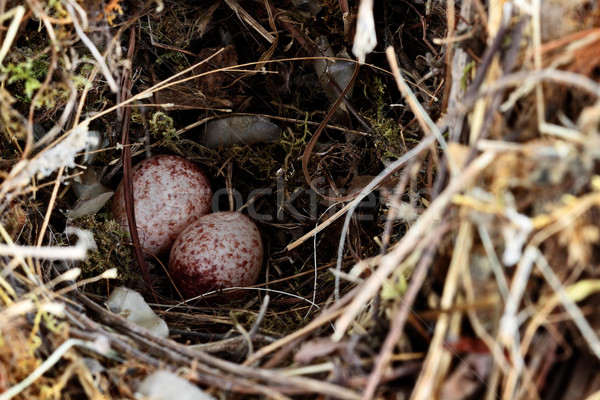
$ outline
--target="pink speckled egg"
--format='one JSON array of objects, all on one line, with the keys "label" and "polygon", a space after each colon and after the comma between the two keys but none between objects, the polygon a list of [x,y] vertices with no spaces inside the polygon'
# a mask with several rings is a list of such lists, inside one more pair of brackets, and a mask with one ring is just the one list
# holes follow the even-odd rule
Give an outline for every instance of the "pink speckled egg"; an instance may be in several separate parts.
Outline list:
[{"label": "pink speckled egg", "polygon": [[258,228],[250,218],[240,213],[234,212],[217,212],[202,217],[184,230],[174,243],[170,256],[169,267],[171,277],[186,299],[198,296],[207,292],[223,288],[252,285],[258,280],[262,264],[263,254],[263,247],[261,238]]},{"label": "pink speckled egg", "polygon": [[[132,175],[135,214],[141,246],[150,253],[146,253],[147,258],[151,258],[151,253],[155,255],[162,255],[167,253],[175,240],[185,227],[211,210],[212,193],[208,179],[196,164],[181,157],[169,155],[160,155],[146,159],[138,164],[133,168]],[[115,192],[112,210],[116,219],[128,230],[128,226],[125,206],[123,182],[122,181]]]}]

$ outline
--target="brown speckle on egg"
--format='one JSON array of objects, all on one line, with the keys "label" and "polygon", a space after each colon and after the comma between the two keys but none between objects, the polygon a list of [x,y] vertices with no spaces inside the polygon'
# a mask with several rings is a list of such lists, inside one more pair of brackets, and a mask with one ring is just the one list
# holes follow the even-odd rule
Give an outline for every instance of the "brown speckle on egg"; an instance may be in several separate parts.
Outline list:
[{"label": "brown speckle on egg", "polygon": [[213,290],[232,287],[240,287],[252,285],[258,280],[262,264],[263,254],[263,247],[259,230],[250,218],[237,212],[219,212],[203,216],[184,230],[174,243],[170,256],[169,265],[170,274],[173,280],[186,299],[198,296]]},{"label": "brown speckle on egg", "polygon": [[[192,162],[181,157],[169,155],[159,155],[147,159],[134,166],[132,174],[135,216],[141,245],[150,253],[145,253],[147,257],[151,258],[151,253],[159,256],[167,253],[175,240],[185,227],[211,210],[212,193],[208,179],[197,165]],[[128,230],[124,196],[123,182],[116,189],[112,210],[116,220]]]}]

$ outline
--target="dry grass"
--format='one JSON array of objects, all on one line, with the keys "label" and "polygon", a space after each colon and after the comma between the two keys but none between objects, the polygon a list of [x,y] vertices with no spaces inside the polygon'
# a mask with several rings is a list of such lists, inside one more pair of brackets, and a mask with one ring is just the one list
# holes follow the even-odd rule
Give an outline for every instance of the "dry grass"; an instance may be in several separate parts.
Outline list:
[{"label": "dry grass", "polygon": [[[316,16],[306,9],[232,0],[201,5],[192,2],[141,3],[91,3],[26,1],[23,5],[0,0],[0,267],[0,399],[133,398],[140,381],[158,368],[176,372],[218,398],[594,399],[600,398],[598,317],[600,242],[600,105],[599,5],[591,1],[518,1],[486,6],[480,0],[456,2],[385,2],[376,6],[374,16],[379,45],[353,73],[354,97],[343,98],[350,87],[335,88],[337,99],[327,99],[312,68],[315,59],[324,59],[317,38],[324,33],[336,51],[353,42],[359,4],[327,1]],[[246,204],[275,219],[258,221],[266,242],[267,260],[261,281],[242,299],[224,303],[216,292],[199,302],[182,302],[164,271],[164,260],[144,261],[139,238],[126,241],[105,210],[73,222],[64,214],[78,201],[70,186],[91,174],[109,188],[128,178],[133,160],[164,152],[177,153],[202,164],[214,177],[213,186],[228,188],[230,204],[234,188],[244,194],[266,187]],[[281,141],[264,146],[205,149],[195,140],[194,129],[202,122],[227,114],[269,116],[284,128]],[[171,329],[170,339],[159,338],[102,307],[106,294],[121,283],[139,290]],[[361,204],[376,192],[371,221],[360,220]],[[309,187],[320,192],[312,216],[307,192]],[[355,53],[371,43],[368,34],[355,43]],[[361,2],[363,17],[368,17],[368,2]]]}]

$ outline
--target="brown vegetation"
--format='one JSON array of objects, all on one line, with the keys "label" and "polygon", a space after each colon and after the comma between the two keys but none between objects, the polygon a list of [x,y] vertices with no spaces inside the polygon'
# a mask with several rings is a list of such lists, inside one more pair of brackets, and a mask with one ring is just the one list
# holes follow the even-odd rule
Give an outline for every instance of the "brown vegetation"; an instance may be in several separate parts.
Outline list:
[{"label": "brown vegetation", "polygon": [[[0,0],[0,399],[133,398],[141,380],[158,369],[173,371],[217,398],[462,399],[599,399],[600,320],[596,307],[600,294],[600,133],[600,5],[592,0],[507,1],[503,2],[384,0],[372,10],[377,47],[368,49],[369,1],[148,1]],[[240,209],[254,217],[264,237],[266,258],[260,282],[232,302],[219,291],[185,302],[167,276],[166,258],[144,259],[143,238],[126,236],[104,203],[122,178],[129,194],[131,166],[152,154],[183,155],[209,172],[220,209]],[[121,284],[139,291],[170,328],[170,338],[160,338],[103,307],[106,296]],[[233,126],[277,125],[267,139],[210,147],[201,141],[205,122],[237,115]],[[334,74],[334,69],[349,66],[343,79]],[[129,227],[136,224],[129,204]]]}]

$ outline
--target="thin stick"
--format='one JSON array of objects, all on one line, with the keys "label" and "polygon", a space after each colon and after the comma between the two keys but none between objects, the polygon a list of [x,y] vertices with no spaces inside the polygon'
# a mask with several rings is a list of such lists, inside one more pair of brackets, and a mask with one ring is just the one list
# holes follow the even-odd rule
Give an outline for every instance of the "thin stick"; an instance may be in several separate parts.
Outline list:
[{"label": "thin stick", "polygon": [[42,244],[46,229],[47,229],[57,196],[60,185],[65,168],[65,166],[61,166],[58,171],[57,176],[54,182],[54,186],[51,195],[47,208],[44,220],[39,233],[36,245],[40,247]]},{"label": "thin stick", "polygon": [[[418,243],[426,230],[430,229],[447,207],[453,195],[461,191],[465,187],[495,159],[494,153],[486,152],[476,158],[457,176],[451,182],[447,187],[421,216],[392,252],[382,258],[380,266],[360,287],[358,293],[352,293],[352,301],[335,324],[336,332],[331,336],[334,341],[341,340],[351,323],[369,300],[375,296],[387,278],[395,269],[401,260],[405,258]],[[346,294],[342,300],[346,299],[350,294]]]},{"label": "thin stick", "polygon": [[234,0],[225,0],[226,4],[236,13],[239,18],[243,20],[251,26],[262,36],[270,43],[274,42],[275,38],[246,11]]},{"label": "thin stick", "polygon": [[83,43],[90,51],[92,55],[98,64],[112,92],[115,93],[118,91],[118,86],[110,70],[107,65],[105,60],[100,53],[96,47],[92,42],[87,36],[81,27],[77,19],[72,5],[67,2],[66,1],[65,5],[69,14],[71,15],[73,26],[78,36]]},{"label": "thin stick", "polygon": [[25,13],[25,7],[19,5],[5,13],[0,16],[0,22],[3,22],[4,20],[13,16],[12,20],[10,24],[0,50],[0,67],[3,61],[9,50],[14,40],[19,29],[18,29]]},{"label": "thin stick", "polygon": [[434,256],[437,252],[437,247],[439,242],[449,227],[448,223],[436,231],[419,263],[413,272],[409,286],[404,295],[400,300],[399,308],[393,319],[392,323],[386,338],[380,350],[373,369],[368,379],[367,384],[362,396],[363,399],[372,399],[376,391],[392,358],[394,348],[397,344],[409,315],[413,311],[412,307],[425,279]]},{"label": "thin stick", "polygon": [[356,293],[356,290],[352,290],[345,298],[340,301],[335,303],[332,307],[325,311],[303,328],[299,329],[275,342],[268,345],[260,349],[249,357],[242,365],[246,366],[254,364],[263,357],[284,346],[292,342],[297,339],[302,337],[341,315],[344,310],[343,306],[352,298],[352,294]]},{"label": "thin stick", "polygon": [[535,265],[542,274],[562,304],[565,310],[571,317],[574,323],[577,327],[588,344],[590,349],[595,356],[600,360],[600,340],[581,310],[577,305],[573,299],[574,295],[568,293],[564,286],[538,248],[532,248],[536,255]]},{"label": "thin stick", "polygon": [[[430,344],[425,362],[410,399],[421,400],[429,399],[435,396],[435,389],[443,380],[447,373],[451,359],[453,354],[444,349],[444,339],[452,328],[454,320],[461,314],[457,311],[440,315],[436,322],[435,330]],[[455,247],[450,265],[445,280],[440,305],[441,309],[452,309],[458,288],[457,282],[461,273],[467,264],[473,240],[473,226],[470,221],[464,220],[461,225],[456,238]],[[481,379],[475,374],[475,378]]]},{"label": "thin stick", "polygon": [[37,368],[28,376],[23,380],[0,395],[0,400],[8,400],[13,398],[32,384],[57,363],[58,363],[65,353],[75,346],[82,347],[98,353],[99,352],[98,348],[99,346],[94,343],[85,341],[78,339],[68,339],[62,344]]},{"label": "thin stick", "polygon": [[59,247],[51,246],[47,247],[31,246],[23,246],[14,244],[14,242],[10,244],[0,244],[0,255],[22,258],[30,257],[32,258],[57,259],[68,259],[81,260],[85,258],[88,250],[94,247],[94,242],[93,237],[90,232],[77,229],[74,229],[75,233],[79,236],[79,240],[75,246]]},{"label": "thin stick", "polygon": [[440,130],[420,104],[416,97],[412,92],[403,77],[399,68],[394,50],[394,48],[390,46],[386,50],[387,57],[391,70],[399,89],[418,121],[424,131],[428,135],[434,135],[445,154],[448,161],[448,164],[453,175],[457,173],[459,169],[457,164],[448,150],[447,144]]}]

